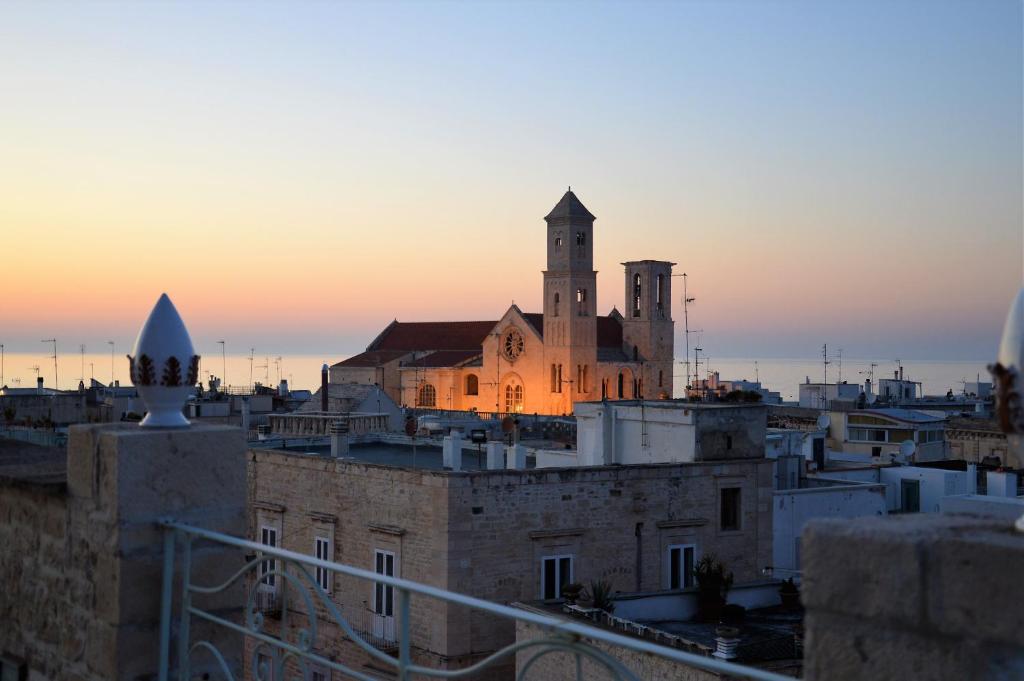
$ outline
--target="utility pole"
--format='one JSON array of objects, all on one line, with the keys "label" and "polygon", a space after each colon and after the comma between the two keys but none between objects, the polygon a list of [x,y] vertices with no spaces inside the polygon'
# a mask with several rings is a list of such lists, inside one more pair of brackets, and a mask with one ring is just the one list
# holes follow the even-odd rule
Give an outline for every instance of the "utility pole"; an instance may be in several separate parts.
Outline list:
[{"label": "utility pole", "polygon": [[227,386],[226,371],[226,345],[224,340],[220,340],[216,342],[222,346],[222,365],[223,370],[221,379],[223,388],[226,390]]},{"label": "utility pole", "polygon": [[47,339],[40,341],[43,343],[53,343],[53,356],[55,372],[55,381],[54,386],[55,390],[59,390],[59,384],[57,364],[57,352],[56,339]]},{"label": "utility pole", "polygon": [[695,297],[688,297],[687,274],[683,272],[684,286],[684,338],[686,357],[686,387],[689,388],[690,384],[689,349],[689,344],[688,311],[688,305],[695,301]]},{"label": "utility pole", "polygon": [[111,351],[111,376],[109,386],[112,389],[114,385],[114,354],[115,346],[114,341],[108,339],[107,343],[110,345]]},{"label": "utility pole", "polygon": [[3,368],[4,358],[4,345],[0,342],[0,387],[4,387],[5,383],[4,382]]},{"label": "utility pole", "polygon": [[80,344],[81,360],[81,376],[80,381],[84,386],[84,372],[85,360],[86,344]]},{"label": "utility pole", "polygon": [[250,358],[249,356],[250,363],[250,379],[249,383],[250,389],[254,390],[253,375],[254,350],[255,348],[250,348]]},{"label": "utility pole", "polygon": [[838,351],[838,374],[837,383],[842,383],[842,378],[841,380],[842,372],[842,354],[843,350],[841,347]]}]

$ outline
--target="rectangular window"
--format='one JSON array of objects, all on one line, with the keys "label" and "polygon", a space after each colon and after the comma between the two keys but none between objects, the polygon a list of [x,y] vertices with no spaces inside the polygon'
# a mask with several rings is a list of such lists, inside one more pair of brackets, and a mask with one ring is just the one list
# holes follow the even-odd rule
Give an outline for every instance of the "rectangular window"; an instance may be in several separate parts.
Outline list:
[{"label": "rectangular window", "polygon": [[578,315],[581,316],[586,316],[587,312],[586,299],[586,289],[580,288],[577,291]]},{"label": "rectangular window", "polygon": [[311,681],[326,681],[330,678],[329,673],[327,669],[322,667],[311,667],[310,673]]},{"label": "rectangular window", "polygon": [[[260,588],[264,590],[274,590],[276,585],[276,575],[271,574],[276,568],[276,560],[267,559],[260,562],[259,566],[260,584]],[[260,537],[260,543],[267,546],[277,548],[277,529],[266,525],[261,526]]]},{"label": "rectangular window", "polygon": [[[392,586],[376,582],[374,596],[374,613],[386,617],[392,617],[394,608],[394,595]],[[378,574],[393,577],[394,571],[395,553],[377,549],[375,553],[375,562],[374,571]]]},{"label": "rectangular window", "polygon": [[[328,561],[332,560],[330,541],[327,537],[315,537],[315,555],[317,559]],[[329,570],[323,567],[317,566],[315,571],[317,584],[327,593],[331,593],[331,574]]]},{"label": "rectangular window", "polygon": [[694,571],[696,546],[691,544],[685,545],[669,545],[668,550],[668,563],[666,588],[673,590],[687,588],[694,586]]},{"label": "rectangular window", "polygon": [[557,368],[557,373],[556,388],[555,392],[562,393],[562,365],[558,363]]},{"label": "rectangular window", "polygon": [[722,488],[720,491],[720,529],[724,531],[740,530],[741,490],[738,486],[730,488]]},{"label": "rectangular window", "polygon": [[562,588],[573,581],[573,557],[570,555],[544,556],[541,561],[541,597],[546,600],[556,599],[561,597]]}]

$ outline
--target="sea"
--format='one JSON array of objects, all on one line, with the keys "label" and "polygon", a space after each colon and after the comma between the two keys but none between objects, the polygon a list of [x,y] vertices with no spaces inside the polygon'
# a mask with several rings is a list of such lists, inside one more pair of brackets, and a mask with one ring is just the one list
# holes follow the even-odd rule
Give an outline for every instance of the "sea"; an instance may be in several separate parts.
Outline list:
[{"label": "sea", "polygon": [[[949,389],[956,393],[963,392],[963,381],[990,380],[985,361],[902,360],[843,358],[841,363],[834,358],[826,368],[820,358],[711,358],[709,366],[701,356],[699,369],[703,378],[709,371],[718,371],[722,380],[759,380],[767,389],[779,392],[785,401],[797,401],[800,382],[843,381],[862,384],[872,371],[874,380],[893,376],[902,364],[905,378],[921,382],[925,395],[945,395]],[[242,388],[255,382],[275,386],[284,378],[293,389],[316,389],[320,383],[320,368],[345,359],[348,355],[258,355],[251,358],[247,355],[213,353],[202,358],[200,375],[226,376],[226,384]],[[112,362],[111,353],[61,352],[58,347],[56,374],[59,389],[74,389],[83,377],[87,386],[91,377],[106,384],[112,379],[128,384],[128,364],[124,351],[115,351]],[[34,387],[37,375],[42,376],[46,387],[54,387],[55,368],[52,354],[7,352],[3,354],[2,385],[13,387]],[[685,382],[686,366],[680,360],[676,366],[675,378],[676,392],[680,393]]]}]

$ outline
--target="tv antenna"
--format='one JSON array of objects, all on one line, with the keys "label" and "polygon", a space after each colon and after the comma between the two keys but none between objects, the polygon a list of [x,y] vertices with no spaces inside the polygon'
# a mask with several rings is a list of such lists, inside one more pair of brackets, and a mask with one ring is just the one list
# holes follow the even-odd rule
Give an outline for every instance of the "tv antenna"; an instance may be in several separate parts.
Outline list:
[{"label": "tv antenna", "polygon": [[53,343],[53,353],[52,357],[54,361],[55,377],[55,381],[54,386],[55,390],[59,390],[59,385],[57,363],[57,353],[56,339],[45,339],[40,342],[45,343]]},{"label": "tv antenna", "polygon": [[84,386],[84,372],[85,360],[86,344],[80,344],[81,362],[81,376],[80,381]]},{"label": "tv antenna", "polygon": [[249,361],[250,363],[250,379],[249,384],[251,389],[254,389],[253,376],[254,349],[255,348],[251,348],[250,351]]},{"label": "tv antenna", "polygon": [[[686,388],[690,387],[689,340],[689,336],[692,332],[688,328],[688,305],[695,302],[695,297],[688,296],[688,276],[685,272],[681,275],[671,275],[676,277],[681,276],[684,281],[684,295],[683,299],[684,311],[684,334],[686,374]],[[695,376],[696,374],[696,366],[695,368]]]},{"label": "tv antenna", "polygon": [[823,385],[827,385],[827,369],[830,362],[827,355],[827,343],[823,345],[822,352],[823,362],[824,378]]}]

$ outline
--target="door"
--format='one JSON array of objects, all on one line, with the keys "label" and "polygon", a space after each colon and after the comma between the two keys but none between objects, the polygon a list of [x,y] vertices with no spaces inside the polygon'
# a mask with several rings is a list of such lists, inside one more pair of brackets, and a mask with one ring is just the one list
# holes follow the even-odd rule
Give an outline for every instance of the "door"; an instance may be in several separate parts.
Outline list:
[{"label": "door", "polygon": [[[395,641],[394,604],[394,590],[392,586],[377,582],[374,586],[373,625],[373,633],[375,637],[390,641]],[[395,577],[395,554],[389,551],[375,550],[375,561],[374,570],[378,574],[390,577]]]},{"label": "door", "polygon": [[920,511],[920,482],[916,480],[901,480],[901,510],[906,513]]}]

